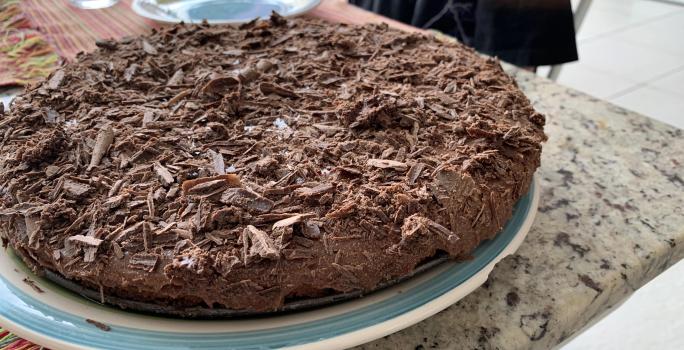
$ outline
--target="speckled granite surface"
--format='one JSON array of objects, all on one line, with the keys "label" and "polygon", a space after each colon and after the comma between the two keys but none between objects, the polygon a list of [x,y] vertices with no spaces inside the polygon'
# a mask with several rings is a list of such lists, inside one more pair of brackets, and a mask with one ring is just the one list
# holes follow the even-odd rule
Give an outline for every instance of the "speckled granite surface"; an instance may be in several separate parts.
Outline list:
[{"label": "speckled granite surface", "polygon": [[574,334],[597,316],[625,299],[636,289],[684,257],[684,131],[677,129],[526,73],[510,70],[537,109],[547,116],[546,131],[550,139],[544,146],[541,169],[537,172],[542,190],[539,212],[529,234],[516,254],[505,259],[496,267],[485,285],[452,307],[412,327],[363,346],[358,349],[541,349],[552,348]]}]

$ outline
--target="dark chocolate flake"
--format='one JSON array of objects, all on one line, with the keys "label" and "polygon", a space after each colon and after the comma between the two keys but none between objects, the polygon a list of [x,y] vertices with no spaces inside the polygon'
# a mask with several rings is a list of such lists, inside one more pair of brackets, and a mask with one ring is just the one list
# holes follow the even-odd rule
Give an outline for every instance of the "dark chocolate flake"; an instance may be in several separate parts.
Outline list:
[{"label": "dark chocolate flake", "polygon": [[41,294],[46,292],[36,285],[35,281],[27,277],[22,280],[22,281],[29,286],[35,291]]},{"label": "dark chocolate flake", "polygon": [[142,48],[147,54],[152,55],[156,55],[158,54],[158,50],[149,42],[147,40],[143,39],[142,42]]},{"label": "dark chocolate flake", "polygon": [[70,242],[81,245],[91,247],[99,247],[99,246],[103,241],[100,239],[93,237],[80,235],[76,235],[68,238],[67,240]]},{"label": "dark chocolate flake", "polygon": [[310,221],[305,221],[302,225],[302,233],[305,237],[313,239],[319,239],[321,236],[320,223],[314,221],[308,220]]},{"label": "dark chocolate flake", "polygon": [[49,79],[47,84],[49,89],[54,90],[59,89],[62,84],[65,78],[65,72],[63,69],[59,69],[53,73],[51,78]]},{"label": "dark chocolate flake", "polygon": [[232,91],[236,90],[240,86],[240,81],[234,77],[220,77],[211,80],[204,85],[201,90],[203,94],[214,96],[222,96],[227,94]]},{"label": "dark chocolate flake", "polygon": [[206,177],[183,181],[181,188],[185,194],[206,194],[212,191],[218,190],[229,187],[235,187],[240,186],[240,180],[238,176],[233,174],[226,174],[210,177]]},{"label": "dark chocolate flake", "polygon": [[334,192],[335,188],[334,184],[328,183],[324,183],[311,188],[303,187],[299,188],[294,191],[297,196],[306,197],[318,196],[322,195],[326,193],[330,193]]},{"label": "dark chocolate flake", "polygon": [[82,197],[91,190],[91,186],[78,182],[74,181],[70,179],[66,179],[63,183],[62,188],[69,193],[72,197],[76,198],[80,198]]},{"label": "dark chocolate flake", "polygon": [[406,180],[407,184],[411,185],[415,184],[416,181],[420,175],[425,166],[425,164],[419,163],[414,163],[410,168],[406,176]]},{"label": "dark chocolate flake", "polygon": [[158,162],[154,162],[154,169],[163,185],[167,186],[171,184],[175,181],[173,176],[167,168],[162,165]]},{"label": "dark chocolate flake", "polygon": [[242,188],[230,188],[224,191],[220,199],[222,203],[236,206],[259,213],[267,213],[273,208],[274,202],[252,191]]},{"label": "dark chocolate flake", "polygon": [[166,84],[168,86],[174,86],[178,85],[182,83],[185,76],[183,69],[178,69],[169,79]]},{"label": "dark chocolate flake", "polygon": [[114,50],[117,48],[118,44],[115,40],[110,40],[100,39],[95,41],[95,44],[97,47],[109,50]]},{"label": "dark chocolate flake", "polygon": [[133,63],[125,69],[123,75],[124,81],[129,82],[132,80],[136,73],[138,69],[139,65]]},{"label": "dark chocolate flake", "polygon": [[298,98],[300,96],[292,90],[270,83],[261,83],[259,86],[260,91],[265,95],[270,94],[275,94],[284,97],[294,98]]},{"label": "dark chocolate flake", "polygon": [[278,221],[274,223],[272,227],[273,229],[287,227],[301,222],[306,218],[314,216],[314,214],[298,214]]},{"label": "dark chocolate flake", "polygon": [[256,258],[273,259],[277,259],[280,255],[273,239],[265,232],[249,224],[244,230],[243,237],[244,244],[247,245],[247,240],[249,244],[248,254],[246,259],[252,260]]},{"label": "dark chocolate flake", "polygon": [[86,319],[86,322],[93,325],[99,329],[103,331],[107,332],[111,331],[111,327],[101,322],[90,319]]},{"label": "dark chocolate flake", "polygon": [[383,169],[390,169],[400,171],[404,171],[408,169],[407,163],[399,162],[394,160],[384,159],[370,159],[366,162],[369,166],[378,168]]},{"label": "dark chocolate flake", "polygon": [[111,124],[106,124],[108,125],[102,127],[98,133],[94,147],[92,153],[90,163],[87,169],[88,172],[100,164],[100,162],[108,150],[113,141],[114,137],[114,132]]}]

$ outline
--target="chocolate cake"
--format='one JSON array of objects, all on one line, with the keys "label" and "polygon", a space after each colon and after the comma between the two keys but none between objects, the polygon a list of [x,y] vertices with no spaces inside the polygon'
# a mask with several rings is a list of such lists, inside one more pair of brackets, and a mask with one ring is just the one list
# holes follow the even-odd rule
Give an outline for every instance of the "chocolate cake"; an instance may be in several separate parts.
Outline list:
[{"label": "chocolate cake", "polygon": [[418,265],[441,253],[455,259],[467,259],[479,243],[494,236],[511,216],[514,204],[528,189],[535,169],[539,167],[544,120],[494,58],[485,58],[459,43],[445,43],[427,35],[397,31],[384,25],[350,26],[305,19],[287,20],[273,14],[270,20],[250,22],[240,26],[175,25],[143,37],[97,42],[97,49],[56,70],[46,81],[26,88],[0,120],[0,236],[37,272],[51,272],[108,296],[179,308],[195,306],[255,311],[276,311],[288,301],[375,289],[384,282],[410,274]]}]

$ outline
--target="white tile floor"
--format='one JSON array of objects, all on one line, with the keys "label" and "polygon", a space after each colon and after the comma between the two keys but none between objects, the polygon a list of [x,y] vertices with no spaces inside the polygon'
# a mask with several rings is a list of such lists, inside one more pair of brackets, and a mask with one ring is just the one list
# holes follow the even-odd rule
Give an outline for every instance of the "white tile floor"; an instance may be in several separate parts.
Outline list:
[{"label": "white tile floor", "polygon": [[[650,0],[594,0],[592,5],[578,34],[578,45],[580,61],[563,67],[558,82],[669,124],[684,128],[684,7]],[[621,307],[565,345],[562,350],[611,350],[652,349],[667,350],[684,349],[684,262],[680,262],[638,291]]]},{"label": "white tile floor", "polygon": [[684,263],[680,262],[637,291],[632,297],[605,318],[589,328],[565,345],[561,350],[640,350],[644,349],[671,350],[684,350],[684,302],[681,298],[684,294]]},{"label": "white tile floor", "polygon": [[650,0],[594,0],[578,34],[579,61],[565,66],[560,74],[558,82],[678,127],[684,128],[684,6]]}]

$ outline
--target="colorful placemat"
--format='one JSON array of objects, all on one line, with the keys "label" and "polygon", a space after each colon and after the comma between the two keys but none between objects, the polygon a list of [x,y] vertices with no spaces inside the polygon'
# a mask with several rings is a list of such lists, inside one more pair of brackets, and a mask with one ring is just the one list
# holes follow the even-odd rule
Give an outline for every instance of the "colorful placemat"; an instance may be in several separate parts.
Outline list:
[{"label": "colorful placemat", "polygon": [[155,22],[136,15],[131,9],[131,0],[121,0],[114,6],[107,8],[95,10],[86,10],[75,7],[67,0],[22,0],[21,8],[28,18],[31,24],[44,33],[59,56],[71,60],[81,51],[89,51],[95,49],[95,41],[99,39],[116,39],[126,36],[146,33],[159,24]]},{"label": "colorful placemat", "polygon": [[58,63],[58,56],[53,50],[43,35],[32,27],[27,15],[21,9],[20,0],[3,0],[0,4],[0,86],[11,85],[24,85],[30,82],[48,75]]},{"label": "colorful placemat", "polygon": [[46,349],[42,347],[34,344],[26,340],[20,338],[14,335],[0,327],[0,350],[33,350]]}]

